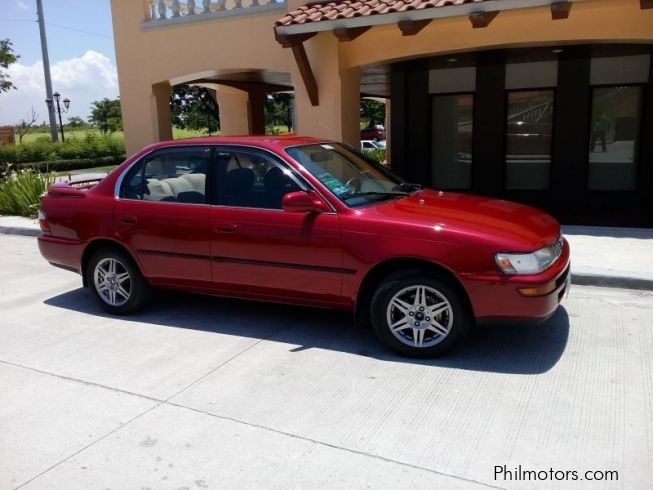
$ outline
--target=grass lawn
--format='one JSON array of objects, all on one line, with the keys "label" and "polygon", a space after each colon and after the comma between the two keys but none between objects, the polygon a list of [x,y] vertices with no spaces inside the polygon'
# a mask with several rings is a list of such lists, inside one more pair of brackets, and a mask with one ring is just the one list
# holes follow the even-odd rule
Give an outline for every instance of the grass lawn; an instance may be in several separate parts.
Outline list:
[{"label": "grass lawn", "polygon": [[[67,139],[71,138],[82,139],[89,133],[99,136],[101,133],[99,129],[87,127],[88,128],[79,128],[75,129],[71,128],[65,128],[64,134]],[[208,132],[205,130],[196,130],[173,128],[173,139],[178,139],[200,137],[208,136]],[[37,132],[32,132],[24,136],[23,143],[30,143],[40,138],[44,137],[49,139],[49,132],[45,132],[41,130]],[[277,126],[273,129],[279,133],[284,133],[288,131],[287,126]],[[123,139],[124,135],[122,131],[111,133],[113,136]],[[220,134],[213,131],[211,135],[215,136]]]},{"label": "grass lawn", "polygon": [[[64,134],[67,139],[71,138],[82,139],[89,133],[99,136],[101,133],[99,129],[93,128],[87,128],[69,129],[65,128]],[[181,129],[177,128],[173,128],[173,139],[179,139],[206,136],[208,135],[207,131]],[[40,138],[44,137],[49,139],[49,133],[40,131],[41,132],[33,132],[24,136],[23,143],[30,143]],[[123,139],[124,135],[122,131],[111,133],[113,136]],[[213,132],[214,136],[217,133]]]}]

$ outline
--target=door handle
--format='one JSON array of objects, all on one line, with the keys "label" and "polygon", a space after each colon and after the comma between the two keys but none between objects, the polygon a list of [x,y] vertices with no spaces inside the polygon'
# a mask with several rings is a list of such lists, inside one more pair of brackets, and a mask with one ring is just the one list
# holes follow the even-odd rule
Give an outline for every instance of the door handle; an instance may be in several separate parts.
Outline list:
[{"label": "door handle", "polygon": [[238,226],[234,225],[221,225],[216,228],[217,233],[232,233],[236,231]]},{"label": "door handle", "polygon": [[133,224],[137,223],[137,218],[133,216],[125,216],[121,217],[121,223],[124,224]]}]

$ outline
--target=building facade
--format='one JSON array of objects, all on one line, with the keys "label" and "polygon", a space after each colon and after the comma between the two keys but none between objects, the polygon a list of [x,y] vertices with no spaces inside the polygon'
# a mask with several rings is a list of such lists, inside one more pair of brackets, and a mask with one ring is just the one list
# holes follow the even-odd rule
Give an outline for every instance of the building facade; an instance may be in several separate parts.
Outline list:
[{"label": "building facade", "polygon": [[263,100],[268,93],[291,90],[295,95],[296,132],[326,137],[358,146],[361,95],[387,99],[389,159],[394,170],[409,180],[446,190],[478,193],[531,204],[547,210],[566,223],[653,226],[653,0],[586,0],[564,1],[536,0],[347,0],[335,2],[270,1],[185,1],[111,0],[127,151],[131,154],[147,144],[172,137],[169,103],[171,87],[186,82],[211,88],[220,108],[223,134],[258,134],[264,132]]}]

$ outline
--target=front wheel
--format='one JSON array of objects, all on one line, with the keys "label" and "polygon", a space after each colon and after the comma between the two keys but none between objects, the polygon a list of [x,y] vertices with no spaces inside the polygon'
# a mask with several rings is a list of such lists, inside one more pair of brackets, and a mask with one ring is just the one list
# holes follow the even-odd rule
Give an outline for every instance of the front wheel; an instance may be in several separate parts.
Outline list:
[{"label": "front wheel", "polygon": [[99,305],[106,311],[112,314],[121,315],[135,312],[145,304],[150,294],[150,287],[130,257],[121,252],[108,249],[96,251],[88,263],[87,275],[89,284]]},{"label": "front wheel", "polygon": [[414,357],[438,357],[448,352],[469,332],[470,316],[461,299],[459,293],[446,282],[438,278],[416,274],[406,274],[388,279],[379,286],[371,302],[371,317],[374,330],[378,338],[387,345],[402,354]]}]

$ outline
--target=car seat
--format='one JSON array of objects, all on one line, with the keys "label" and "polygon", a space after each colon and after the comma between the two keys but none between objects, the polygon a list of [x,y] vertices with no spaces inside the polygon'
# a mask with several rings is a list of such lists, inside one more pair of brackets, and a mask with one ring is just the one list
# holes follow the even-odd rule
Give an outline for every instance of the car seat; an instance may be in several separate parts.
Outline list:
[{"label": "car seat", "polygon": [[228,205],[252,207],[251,198],[250,193],[255,181],[255,175],[253,170],[249,168],[237,168],[228,172],[225,177],[224,194],[224,204]]},{"label": "car seat", "polygon": [[283,196],[291,191],[291,181],[288,176],[284,174],[282,170],[278,167],[273,167],[264,175],[264,188],[267,207],[275,209],[281,209]]}]

